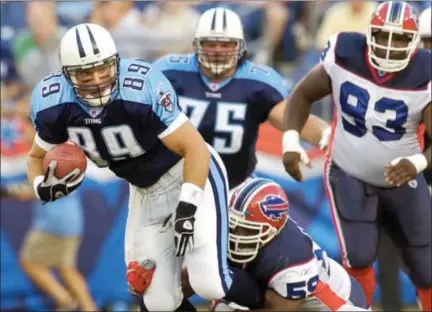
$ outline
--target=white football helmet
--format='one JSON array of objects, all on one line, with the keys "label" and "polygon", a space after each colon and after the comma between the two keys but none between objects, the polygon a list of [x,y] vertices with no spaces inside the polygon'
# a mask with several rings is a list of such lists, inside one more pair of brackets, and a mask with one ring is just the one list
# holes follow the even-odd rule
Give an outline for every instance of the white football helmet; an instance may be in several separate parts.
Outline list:
[{"label": "white football helmet", "polygon": [[[119,67],[119,58],[116,46],[113,39],[108,31],[104,28],[98,25],[89,23],[84,23],[73,27],[66,32],[61,41],[60,46],[60,61],[62,66],[62,70],[65,76],[72,85],[77,96],[79,98],[91,106],[99,106],[106,105],[110,100],[115,90],[117,91]],[[84,71],[100,66],[107,66],[110,68],[109,75],[106,80],[99,84],[93,85],[79,83],[76,77],[77,72]]]},{"label": "white football helmet", "polygon": [[431,27],[432,19],[432,7],[430,7],[426,9],[420,14],[419,21],[419,34],[421,38],[432,38],[432,31]]},{"label": "white football helmet", "polygon": [[[220,7],[208,10],[201,15],[196,30],[193,45],[194,50],[197,55],[199,64],[210,71],[213,75],[219,75],[236,66],[245,55],[246,49],[246,44],[243,31],[243,26],[239,16],[234,12],[226,8]],[[203,51],[202,43],[206,41],[222,41],[226,42],[231,41],[238,43],[236,47],[232,52],[208,51]]]}]

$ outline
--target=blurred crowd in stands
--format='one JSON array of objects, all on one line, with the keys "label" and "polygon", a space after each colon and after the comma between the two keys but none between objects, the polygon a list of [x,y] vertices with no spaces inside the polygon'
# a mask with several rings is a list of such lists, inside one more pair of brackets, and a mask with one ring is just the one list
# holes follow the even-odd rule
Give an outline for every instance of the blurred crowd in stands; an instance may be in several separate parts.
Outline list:
[{"label": "blurred crowd in stands", "polygon": [[[65,2],[43,1],[29,2],[1,2],[1,53],[2,115],[13,112],[19,114],[28,115],[28,89],[49,72],[60,69],[57,51],[60,38],[69,27],[82,22],[93,22],[102,25],[111,31],[123,56],[144,58],[150,61],[166,53],[191,52],[194,28],[201,12],[218,5],[224,5],[236,11],[243,20],[250,57],[256,62],[273,66],[288,78],[289,86],[296,82],[318,59],[320,50],[330,35],[340,31],[366,31],[370,15],[378,3],[374,1],[288,1],[284,2],[262,1],[170,1],[123,1]],[[430,1],[412,1],[419,12],[430,5]]]},{"label": "blurred crowd in stands", "polygon": [[[28,103],[24,90],[31,87],[42,77],[51,71],[59,69],[57,50],[60,38],[69,27],[82,22],[92,22],[100,24],[111,31],[123,56],[144,58],[150,61],[166,53],[191,52],[194,29],[200,13],[213,6],[224,5],[236,11],[243,20],[250,56],[256,62],[273,66],[294,83],[317,59],[320,50],[331,34],[341,31],[366,31],[370,16],[377,4],[375,1],[290,1],[283,2],[263,1],[232,1],[228,2],[216,1],[209,2],[205,1],[123,1],[65,2],[43,1],[29,2],[1,2],[1,60],[2,112],[12,109],[25,114]],[[430,1],[411,1],[419,12],[430,5]]]}]

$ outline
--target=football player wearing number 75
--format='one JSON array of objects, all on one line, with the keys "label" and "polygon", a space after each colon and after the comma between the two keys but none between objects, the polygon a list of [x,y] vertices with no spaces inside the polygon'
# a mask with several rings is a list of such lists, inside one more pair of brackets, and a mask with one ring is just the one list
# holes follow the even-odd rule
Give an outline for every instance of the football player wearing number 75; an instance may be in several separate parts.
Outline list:
[{"label": "football player wearing number 75", "polygon": [[319,63],[301,80],[289,98],[285,115],[285,133],[283,139],[283,161],[287,172],[297,180],[301,178],[299,167],[302,151],[299,144],[298,134],[308,116],[311,103],[332,93],[336,112],[335,127],[329,150],[329,158],[325,171],[325,182],[345,265],[350,274],[360,282],[370,305],[375,287],[375,278],[372,265],[376,258],[381,222],[387,222],[397,244],[400,248],[411,279],[416,287],[418,298],[424,311],[432,310],[431,229],[431,202],[427,185],[421,172],[430,165],[431,147],[422,154],[417,137],[417,129],[421,121],[425,123],[429,137],[431,136],[431,52],[418,48],[420,40],[417,17],[411,6],[404,2],[389,1],[381,4],[373,15],[366,36],[356,33],[340,33],[330,38]]},{"label": "football player wearing number 75", "polygon": [[[180,285],[182,262],[188,269],[192,288],[202,297],[211,300],[224,297],[242,301],[244,305],[259,304],[262,297],[259,287],[241,271],[235,274],[228,270],[227,257],[228,224],[227,205],[227,182],[226,171],[218,155],[207,144],[181,111],[177,101],[177,97],[169,82],[161,72],[142,60],[123,59],[119,57],[114,41],[107,30],[95,24],[81,24],[69,29],[60,42],[60,59],[63,71],[47,76],[35,87],[31,99],[31,115],[36,131],[34,143],[28,159],[28,175],[37,196],[44,202],[54,201],[74,191],[82,182],[85,173],[76,168],[63,178],[55,177],[56,162],[52,161],[44,173],[42,164],[47,151],[69,139],[84,150],[87,156],[99,166],[109,167],[117,176],[129,182],[130,186],[129,212],[127,221],[125,239],[125,260],[128,267],[127,275],[130,291],[142,297],[143,303],[149,311],[195,310],[193,306],[183,296]],[[139,278],[140,266],[146,259],[156,264],[146,276],[154,281],[150,284]]]}]

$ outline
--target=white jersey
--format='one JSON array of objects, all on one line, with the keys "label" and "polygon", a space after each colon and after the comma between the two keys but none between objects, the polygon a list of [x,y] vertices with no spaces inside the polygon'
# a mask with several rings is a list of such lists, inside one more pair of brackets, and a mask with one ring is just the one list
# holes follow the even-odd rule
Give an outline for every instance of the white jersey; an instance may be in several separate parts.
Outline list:
[{"label": "white jersey", "polygon": [[351,281],[349,276],[345,269],[338,263],[334,260],[328,257],[326,252],[319,246],[314,242],[313,246],[315,257],[318,262],[319,274],[319,278],[322,283],[326,284],[330,287],[333,292],[346,301],[349,301],[351,290]]},{"label": "white jersey", "polygon": [[418,126],[421,122],[423,110],[431,101],[431,54],[424,50],[419,50],[415,55],[406,69],[396,75],[380,77],[367,61],[367,48],[365,36],[357,33],[341,33],[330,38],[327,46],[322,55],[321,62],[331,79],[333,99],[335,106],[336,124],[331,149],[331,158],[333,162],[348,174],[365,182],[376,186],[387,187],[391,186],[384,180],[384,166],[397,157],[410,156],[421,152],[420,146],[417,134]]}]

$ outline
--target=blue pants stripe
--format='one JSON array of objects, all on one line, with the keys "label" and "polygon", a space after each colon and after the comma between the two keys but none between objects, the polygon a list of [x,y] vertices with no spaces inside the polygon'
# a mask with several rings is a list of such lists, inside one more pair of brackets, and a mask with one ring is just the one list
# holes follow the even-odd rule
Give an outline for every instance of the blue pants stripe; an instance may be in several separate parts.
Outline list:
[{"label": "blue pants stripe", "polygon": [[228,204],[227,200],[228,192],[228,187],[222,170],[219,164],[212,154],[210,165],[209,180],[213,191],[216,209],[217,223],[217,249],[219,270],[222,284],[225,293],[227,293],[233,282],[229,273],[227,256],[228,248],[228,234],[229,230],[228,223]]}]

